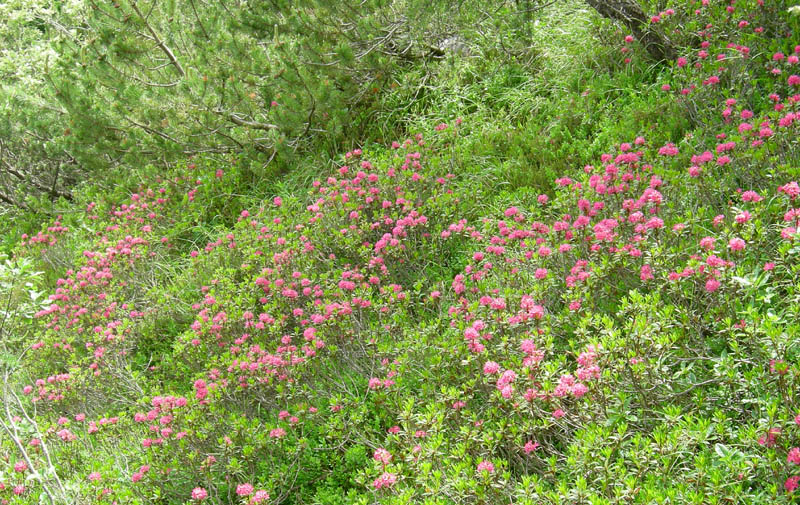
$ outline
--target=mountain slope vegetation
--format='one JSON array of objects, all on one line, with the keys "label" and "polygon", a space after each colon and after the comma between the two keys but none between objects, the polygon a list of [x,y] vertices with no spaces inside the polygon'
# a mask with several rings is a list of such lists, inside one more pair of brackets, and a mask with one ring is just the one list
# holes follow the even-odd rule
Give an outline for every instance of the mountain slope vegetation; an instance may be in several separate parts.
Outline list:
[{"label": "mountain slope vegetation", "polygon": [[[3,404],[0,420],[0,503],[193,504],[652,504],[795,503],[800,476],[800,345],[800,244],[800,145],[800,26],[788,2],[762,0],[640,3],[653,29],[668,35],[678,58],[657,62],[635,36],[581,2],[449,3],[367,2],[348,15],[325,2],[234,4],[120,2],[83,9],[78,5],[12,1],[0,35],[21,44],[0,61],[20,80],[4,82],[6,163],[26,173],[7,180],[0,285],[0,364]],[[34,54],[63,71],[53,88],[29,86],[48,77],[11,62],[35,63]],[[131,72],[150,68],[150,91],[115,64],[125,59]],[[89,84],[103,88],[68,111],[63,96],[85,99]],[[52,139],[64,120],[79,137]],[[51,29],[78,26],[67,43]],[[266,84],[277,68],[286,65],[273,90]],[[248,55],[269,42],[261,62]]]}]

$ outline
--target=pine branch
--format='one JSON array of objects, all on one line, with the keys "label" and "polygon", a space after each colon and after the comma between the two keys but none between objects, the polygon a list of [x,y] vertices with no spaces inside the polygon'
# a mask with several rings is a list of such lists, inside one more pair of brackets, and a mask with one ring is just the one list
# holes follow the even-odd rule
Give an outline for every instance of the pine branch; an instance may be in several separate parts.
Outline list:
[{"label": "pine branch", "polygon": [[131,1],[131,6],[136,13],[145,25],[153,38],[157,46],[165,53],[182,77],[186,75],[184,70],[175,56],[168,46],[167,47],[149,23],[138,7],[136,1]]}]

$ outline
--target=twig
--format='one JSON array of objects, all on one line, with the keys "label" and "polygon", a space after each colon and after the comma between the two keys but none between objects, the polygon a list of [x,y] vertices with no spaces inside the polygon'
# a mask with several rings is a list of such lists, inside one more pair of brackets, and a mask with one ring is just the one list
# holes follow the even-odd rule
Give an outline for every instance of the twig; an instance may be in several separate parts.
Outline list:
[{"label": "twig", "polygon": [[229,118],[232,122],[240,126],[244,126],[256,129],[269,130],[278,128],[278,126],[273,124],[250,121],[245,120],[239,117],[233,113],[230,113]]},{"label": "twig", "polygon": [[156,44],[167,56],[183,78],[186,75],[184,70],[172,51],[164,43],[148,22],[146,18],[139,9],[136,1],[131,1],[131,6],[143,22],[153,38]]}]

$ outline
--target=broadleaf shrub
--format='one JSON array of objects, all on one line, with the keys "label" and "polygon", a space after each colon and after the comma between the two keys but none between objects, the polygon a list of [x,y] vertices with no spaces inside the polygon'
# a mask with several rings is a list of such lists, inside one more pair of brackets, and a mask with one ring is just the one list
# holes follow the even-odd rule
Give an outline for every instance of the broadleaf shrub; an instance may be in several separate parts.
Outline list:
[{"label": "broadleaf shrub", "polygon": [[[632,37],[604,24],[593,34],[616,45],[591,52],[565,83],[602,70],[583,86],[554,97],[548,107],[517,102],[509,90],[526,86],[524,65],[512,65],[492,80],[490,107],[457,106],[433,89],[429,104],[452,103],[445,118],[417,118],[414,131],[386,144],[370,143],[327,161],[325,170],[271,186],[272,193],[236,194],[245,184],[235,162],[199,156],[164,171],[145,166],[135,190],[123,185],[100,203],[95,189],[79,194],[75,212],[64,214],[14,246],[16,266],[2,266],[0,280],[22,277],[29,283],[4,293],[14,324],[3,325],[4,412],[0,416],[0,499],[10,503],[331,503],[335,504],[404,503],[794,503],[800,478],[800,410],[795,399],[798,379],[800,176],[797,144],[800,48],[787,32],[796,24],[783,6],[705,1],[667,7],[650,22],[662,23],[682,52],[678,60],[655,68]],[[478,89],[454,76],[454,89],[467,95]],[[537,113],[523,122],[521,110]]]}]

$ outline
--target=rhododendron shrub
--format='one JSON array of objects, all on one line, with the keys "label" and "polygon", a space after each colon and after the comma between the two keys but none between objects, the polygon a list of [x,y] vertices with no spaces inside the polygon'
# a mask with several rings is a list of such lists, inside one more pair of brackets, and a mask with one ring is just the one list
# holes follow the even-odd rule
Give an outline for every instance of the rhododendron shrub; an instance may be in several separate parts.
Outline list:
[{"label": "rhododendron shrub", "polygon": [[[344,153],[299,191],[261,196],[235,211],[233,222],[197,230],[228,191],[229,168],[197,159],[159,178],[147,179],[131,196],[109,205],[87,204],[81,213],[56,219],[41,234],[24,238],[15,254],[49,273],[46,304],[28,307],[30,332],[14,342],[22,352],[4,397],[0,500],[29,504],[49,497],[77,503],[497,503],[580,502],[695,503],[709,496],[732,503],[792,503],[800,477],[800,409],[796,406],[800,203],[795,56],[781,11],[759,2],[699,2],[666,9],[651,21],[679,31],[680,58],[660,75],[652,99],[686,110],[704,124],[680,139],[658,130],[632,131],[601,146],[589,163],[558,174],[544,187],[503,193],[502,167],[488,174],[473,165],[470,119],[430,123],[422,133]],[[619,37],[629,58],[637,57],[636,41]],[[754,94],[745,78],[752,75],[767,97]]]}]

